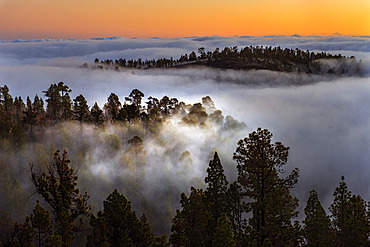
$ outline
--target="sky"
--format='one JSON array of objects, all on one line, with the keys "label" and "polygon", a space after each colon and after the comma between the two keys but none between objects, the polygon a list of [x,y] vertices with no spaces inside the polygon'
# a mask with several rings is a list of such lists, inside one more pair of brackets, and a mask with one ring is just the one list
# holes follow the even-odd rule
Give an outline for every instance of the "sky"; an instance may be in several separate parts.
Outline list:
[{"label": "sky", "polygon": [[250,0],[204,0],[200,1],[192,0],[183,1],[163,0],[138,0],[134,1],[122,0],[108,0],[104,1],[92,0],[55,0],[51,1],[41,0],[0,0],[0,40],[34,39],[51,38],[55,39],[104,37],[119,36],[131,38],[136,37],[144,38],[153,37],[184,37],[214,35],[224,36],[245,35],[261,36],[270,35],[319,35],[323,36],[335,34],[365,36],[370,35],[370,1],[366,0]]}]

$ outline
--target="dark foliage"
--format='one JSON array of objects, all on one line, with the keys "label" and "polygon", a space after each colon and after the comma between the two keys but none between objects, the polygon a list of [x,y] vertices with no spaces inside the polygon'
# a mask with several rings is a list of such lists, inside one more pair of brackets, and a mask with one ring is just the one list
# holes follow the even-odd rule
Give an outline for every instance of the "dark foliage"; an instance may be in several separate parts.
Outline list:
[{"label": "dark foliage", "polygon": [[100,69],[112,67],[118,72],[120,68],[141,69],[164,68],[176,68],[202,65],[215,68],[230,69],[241,69],[245,70],[254,69],[258,70],[262,69],[267,70],[287,72],[300,72],[320,74],[344,74],[348,73],[348,69],[342,67],[340,71],[336,71],[333,67],[321,66],[320,59],[326,59],[355,62],[357,67],[356,73],[361,74],[361,64],[356,62],[354,57],[348,58],[340,54],[334,55],[324,52],[313,53],[308,50],[295,49],[267,46],[269,47],[259,46],[247,46],[240,49],[236,46],[233,47],[226,47],[221,51],[217,47],[213,52],[209,51],[207,52],[204,47],[198,49],[199,56],[193,51],[189,54],[181,55],[179,59],[175,60],[172,58],[169,59],[165,58],[141,61],[143,59],[133,60],[119,59],[114,61],[110,59],[102,60],[95,59],[93,68]]}]

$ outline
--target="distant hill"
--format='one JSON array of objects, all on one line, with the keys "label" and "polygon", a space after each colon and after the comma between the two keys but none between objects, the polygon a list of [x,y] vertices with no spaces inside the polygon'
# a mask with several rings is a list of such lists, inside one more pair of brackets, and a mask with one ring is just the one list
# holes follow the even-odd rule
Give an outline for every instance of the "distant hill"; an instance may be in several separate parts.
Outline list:
[{"label": "distant hill", "polygon": [[[165,58],[148,60],[136,59],[127,60],[123,58],[114,61],[110,59],[103,60],[95,59],[94,63],[91,67],[95,69],[114,69],[118,71],[125,68],[133,69],[182,68],[201,66],[224,69],[245,70],[265,70],[285,72],[293,72],[313,74],[359,75],[362,75],[362,65],[361,61],[357,61],[355,57],[345,57],[340,54],[334,55],[324,52],[315,53],[308,50],[304,51],[297,48],[295,49],[282,48],[278,47],[248,46],[240,49],[237,46],[233,47],[226,47],[221,51],[218,47],[213,51],[207,51],[202,47],[198,49],[198,55],[193,51],[189,54],[181,55],[179,59]],[[83,67],[90,67],[86,62]]]}]

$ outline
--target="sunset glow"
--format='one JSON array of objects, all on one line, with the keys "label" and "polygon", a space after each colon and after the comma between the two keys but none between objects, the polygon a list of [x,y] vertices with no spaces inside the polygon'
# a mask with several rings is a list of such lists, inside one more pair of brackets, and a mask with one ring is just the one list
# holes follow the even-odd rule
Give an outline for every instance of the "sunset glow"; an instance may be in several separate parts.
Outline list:
[{"label": "sunset glow", "polygon": [[227,1],[215,0],[211,1],[207,0],[200,1],[190,0],[186,1],[160,0],[155,1],[149,0],[128,1],[116,0],[99,1],[95,0],[81,0],[77,1],[67,0],[61,1],[29,0],[0,0],[0,40],[44,38],[82,38],[115,36],[134,37],[175,37],[217,35],[223,36],[244,35],[290,35],[294,34],[307,35],[330,35],[334,34],[353,35],[370,35],[370,4],[368,0],[339,1],[327,0],[323,1],[313,0],[283,0],[245,1],[235,0]]}]

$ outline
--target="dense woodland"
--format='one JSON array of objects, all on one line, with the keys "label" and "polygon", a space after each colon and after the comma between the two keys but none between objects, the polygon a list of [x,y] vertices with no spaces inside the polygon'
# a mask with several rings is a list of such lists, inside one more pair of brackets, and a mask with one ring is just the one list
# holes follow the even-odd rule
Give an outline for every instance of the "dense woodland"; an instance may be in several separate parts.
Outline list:
[{"label": "dense woodland", "polygon": [[[310,74],[336,74],[341,75],[345,74],[354,75],[361,75],[362,71],[361,61],[357,62],[354,56],[349,58],[341,55],[342,54],[334,55],[324,52],[320,52],[316,53],[302,50],[268,46],[269,47],[259,46],[247,46],[240,49],[236,46],[232,47],[226,47],[221,51],[218,47],[213,51],[206,51],[204,47],[198,48],[198,55],[193,51],[189,54],[181,55],[179,59],[170,58],[166,58],[147,60],[143,60],[140,58],[136,60],[132,59],[127,60],[123,58],[115,60],[108,59],[100,61],[97,57],[92,67],[96,69],[104,69],[113,68],[118,71],[123,68],[138,69],[169,68],[178,68],[203,65],[214,68],[231,69],[240,69],[247,70],[252,69],[261,70],[259,69],[286,72],[304,72]],[[337,61],[336,65],[325,62],[326,60]],[[82,67],[88,67],[87,62]]]},{"label": "dense woodland", "polygon": [[[152,226],[166,222],[151,222],[146,214],[137,214],[128,198],[140,185],[140,179],[146,175],[140,172],[146,161],[143,143],[147,137],[158,138],[165,123],[175,116],[182,125],[203,128],[213,124],[232,129],[245,128],[245,126],[229,116],[225,118],[220,110],[216,109],[210,96],[204,97],[201,103],[189,105],[176,99],[165,96],[161,99],[151,97],[143,104],[144,93],[137,89],[133,89],[122,104],[118,96],[112,92],[101,109],[96,102],[91,108],[82,94],[74,99],[70,98],[71,89],[63,83],[53,84],[44,92],[45,102],[37,94],[32,101],[28,96],[25,104],[21,97],[13,98],[7,86],[2,86],[0,96],[0,135],[1,139],[0,168],[0,246],[182,246],[344,246],[369,246],[370,228],[370,205],[359,195],[352,195],[343,176],[333,192],[333,200],[327,212],[322,206],[315,190],[308,191],[308,200],[304,208],[305,219],[301,222],[296,220],[299,202],[290,192],[299,179],[299,169],[294,169],[287,173],[286,166],[290,149],[279,142],[272,142],[272,132],[259,128],[238,142],[233,157],[238,178],[234,181],[228,181],[218,152],[213,152],[204,179],[205,188],[191,187],[189,194],[179,192],[180,208],[172,215],[169,235],[154,236]],[[106,194],[102,210],[95,210],[89,199],[89,190],[99,185],[91,181],[81,189],[84,167],[74,165],[84,160],[89,145],[81,141],[78,153],[70,143],[73,139],[67,135],[72,129],[62,129],[61,124],[75,122],[79,128],[79,139],[83,139],[83,133],[89,131],[88,126],[93,126],[94,135],[99,135],[92,142],[103,141],[107,147],[100,152],[113,157],[121,145],[120,138],[113,135],[101,136],[105,128],[122,126],[135,134],[126,137],[126,149],[122,160],[135,174],[124,182],[131,185],[123,194],[120,187]],[[15,178],[13,163],[8,163],[8,156],[21,157],[26,146],[32,146],[33,153],[40,149],[36,159],[29,162],[26,170],[32,193],[25,195],[21,186]],[[51,143],[49,150],[42,142],[51,134],[55,140],[59,138],[67,151],[56,150]],[[183,152],[178,162],[191,166],[188,153]],[[70,160],[70,152],[74,158]]]}]

